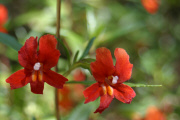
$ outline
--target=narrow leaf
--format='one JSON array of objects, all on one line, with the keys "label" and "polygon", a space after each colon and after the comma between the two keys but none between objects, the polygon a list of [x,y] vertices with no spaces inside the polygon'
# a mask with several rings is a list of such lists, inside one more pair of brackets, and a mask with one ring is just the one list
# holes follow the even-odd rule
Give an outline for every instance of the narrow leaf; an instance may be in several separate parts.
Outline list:
[{"label": "narrow leaf", "polygon": [[62,46],[64,50],[66,55],[67,55],[67,58],[70,66],[70,54],[67,48],[61,40],[57,38],[58,41]]},{"label": "narrow leaf", "polygon": [[15,38],[7,34],[1,33],[0,31],[0,42],[1,42],[6,45],[16,50],[16,51],[20,50],[20,49],[22,46]]},{"label": "narrow leaf", "polygon": [[77,60],[77,58],[79,54],[79,50],[78,50],[75,55],[73,61],[74,64]]},{"label": "narrow leaf", "polygon": [[84,58],[86,59],[82,59],[78,62],[87,63],[89,63],[90,65],[90,63],[95,61],[95,59],[89,58]]},{"label": "narrow leaf", "polygon": [[80,59],[83,59],[88,53],[95,39],[95,37],[93,37],[89,42],[84,51]]}]

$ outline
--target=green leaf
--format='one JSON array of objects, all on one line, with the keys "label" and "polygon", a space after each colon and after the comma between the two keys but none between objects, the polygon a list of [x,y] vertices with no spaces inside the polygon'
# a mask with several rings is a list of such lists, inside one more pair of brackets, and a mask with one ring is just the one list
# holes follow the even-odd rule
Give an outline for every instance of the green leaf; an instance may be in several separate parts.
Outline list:
[{"label": "green leaf", "polygon": [[72,65],[68,71],[63,74],[64,77],[65,75],[65,77],[69,75],[73,69],[74,70],[76,68],[81,67],[85,69],[88,69],[90,72],[91,74],[90,68],[90,64],[88,63],[76,62],[76,63]]},{"label": "green leaf", "polygon": [[77,81],[71,80],[73,81],[67,81],[66,84],[79,84],[90,85],[95,83],[97,81]]},{"label": "green leaf", "polygon": [[67,56],[68,62],[70,66],[70,54],[67,48],[61,40],[57,38],[58,41],[62,46],[65,52],[65,53]]},{"label": "green leaf", "polygon": [[151,85],[141,84],[129,83],[125,83],[127,82],[123,83],[131,87],[162,87],[162,85]]},{"label": "green leaf", "polygon": [[78,62],[87,63],[89,63],[90,65],[90,63],[95,61],[95,59],[89,58],[84,58],[86,59],[82,59]]},{"label": "green leaf", "polygon": [[135,24],[130,24],[124,27],[119,28],[114,30],[114,31],[107,32],[104,36],[104,40],[100,42],[99,42],[97,46],[99,46],[103,44],[107,44],[115,42],[120,39],[116,39],[122,36],[124,36],[128,34],[144,27],[145,27],[145,25],[141,23],[133,23]]},{"label": "green leaf", "polygon": [[22,46],[15,38],[7,34],[1,33],[0,34],[0,42],[1,42],[6,45],[16,50],[16,51],[20,50],[20,49]]},{"label": "green leaf", "polygon": [[73,61],[74,64],[77,60],[77,58],[79,54],[79,50],[78,50],[75,55]]},{"label": "green leaf", "polygon": [[63,120],[88,120],[91,113],[95,110],[99,103],[99,102],[97,99],[96,101],[88,103],[88,104],[81,103],[77,106],[74,108],[74,110]]},{"label": "green leaf", "polygon": [[83,59],[88,53],[95,39],[95,37],[93,37],[89,42],[84,51],[80,59]]}]

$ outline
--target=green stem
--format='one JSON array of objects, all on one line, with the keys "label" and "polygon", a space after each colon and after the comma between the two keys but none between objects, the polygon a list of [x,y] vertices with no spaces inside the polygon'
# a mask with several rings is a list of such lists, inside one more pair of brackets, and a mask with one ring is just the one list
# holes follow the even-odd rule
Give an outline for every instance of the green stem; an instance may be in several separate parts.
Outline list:
[{"label": "green stem", "polygon": [[97,81],[67,81],[66,84],[79,84],[90,85],[95,83]]},{"label": "green stem", "polygon": [[[60,13],[61,7],[61,0],[57,0],[57,14],[56,29],[56,36],[59,40],[60,38],[60,21],[61,11]],[[60,120],[60,111],[58,103],[59,99],[58,89],[56,87],[55,89],[55,106],[56,116],[56,120]],[[58,68],[56,65],[55,70],[57,72],[58,72]]]}]

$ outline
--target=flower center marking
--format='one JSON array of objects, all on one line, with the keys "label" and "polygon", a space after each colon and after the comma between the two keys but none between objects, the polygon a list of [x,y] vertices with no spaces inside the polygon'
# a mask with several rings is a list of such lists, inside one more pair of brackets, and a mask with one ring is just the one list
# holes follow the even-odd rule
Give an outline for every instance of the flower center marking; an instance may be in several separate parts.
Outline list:
[{"label": "flower center marking", "polygon": [[43,77],[43,73],[41,69],[40,71],[40,69],[42,65],[40,62],[36,62],[38,63],[35,63],[34,68],[33,66],[34,70],[32,73],[32,81],[34,81],[34,82],[38,80],[41,81],[42,81]]},{"label": "flower center marking", "polygon": [[113,77],[112,84],[116,84],[119,78],[117,77],[119,76],[111,76]]},{"label": "flower center marking", "polygon": [[40,62],[36,62],[38,63],[35,63],[34,68],[33,66],[34,70],[39,70],[41,66]]},{"label": "flower center marking", "polygon": [[106,86],[103,84],[101,85],[103,92],[104,96],[107,92]]},{"label": "flower center marking", "polygon": [[107,92],[111,97],[113,94],[113,88],[112,87],[108,85],[107,88]]},{"label": "flower center marking", "polygon": [[103,95],[107,94],[111,96],[113,95],[113,88],[111,86],[102,84],[101,87],[102,87]]}]

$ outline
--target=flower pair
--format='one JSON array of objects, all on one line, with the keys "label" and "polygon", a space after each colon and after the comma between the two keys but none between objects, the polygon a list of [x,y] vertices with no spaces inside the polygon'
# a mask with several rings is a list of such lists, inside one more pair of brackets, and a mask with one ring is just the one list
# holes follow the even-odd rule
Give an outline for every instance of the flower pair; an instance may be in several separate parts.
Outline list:
[{"label": "flower pair", "polygon": [[[10,84],[12,90],[14,89],[22,87],[29,83],[31,87],[31,91],[36,94],[43,94],[44,82],[59,89],[62,88],[67,79],[61,75],[51,70],[50,69],[56,65],[58,61],[60,54],[59,50],[56,49],[57,41],[53,35],[48,34],[41,37],[39,41],[39,51],[37,51],[38,47],[37,36],[36,38],[32,37],[26,40],[25,44],[19,51],[18,57],[19,63],[25,68],[16,72],[6,79],[6,82]],[[100,113],[104,111],[110,104],[114,97],[120,101],[124,103],[130,103],[135,96],[136,95],[133,89],[127,85],[122,83],[130,79],[133,65],[129,61],[129,56],[124,49],[116,48],[114,54],[117,62],[114,67],[111,53],[108,49],[103,47],[96,50],[96,61],[91,63],[90,67],[93,75],[97,82],[97,83],[93,84],[89,87],[83,92],[86,99],[85,102],[86,103],[96,100],[100,95],[100,104],[99,108],[95,111]]]}]

